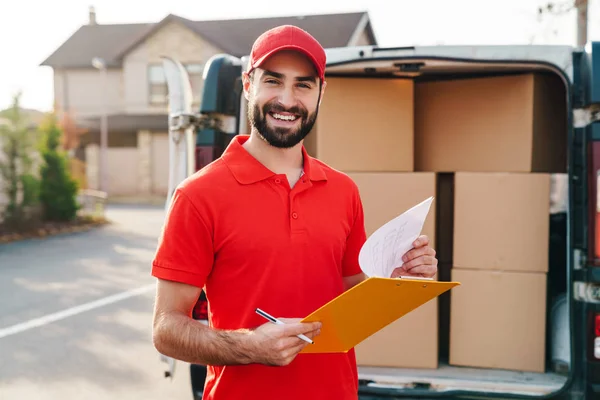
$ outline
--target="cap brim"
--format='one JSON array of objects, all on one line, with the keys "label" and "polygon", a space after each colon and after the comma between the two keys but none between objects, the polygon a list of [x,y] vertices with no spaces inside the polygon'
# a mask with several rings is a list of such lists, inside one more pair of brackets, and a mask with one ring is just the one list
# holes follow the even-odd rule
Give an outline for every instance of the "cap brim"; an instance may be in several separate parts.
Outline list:
[{"label": "cap brim", "polygon": [[320,70],[319,64],[313,55],[309,52],[303,48],[298,46],[292,45],[284,45],[273,49],[254,62],[252,66],[251,64],[251,69],[258,68],[271,56],[276,53],[283,50],[293,50],[298,51],[302,53],[308,57],[312,62],[317,72],[319,78],[323,79],[324,75],[324,71]]}]

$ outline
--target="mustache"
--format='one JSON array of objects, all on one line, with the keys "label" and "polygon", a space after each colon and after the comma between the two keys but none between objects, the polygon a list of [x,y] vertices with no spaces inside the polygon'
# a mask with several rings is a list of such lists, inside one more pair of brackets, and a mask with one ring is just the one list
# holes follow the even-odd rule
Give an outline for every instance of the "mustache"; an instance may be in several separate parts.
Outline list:
[{"label": "mustache", "polygon": [[305,117],[309,114],[308,113],[305,109],[296,106],[290,108],[286,108],[282,106],[279,104],[266,104],[263,108],[263,112],[265,115],[270,112],[285,112],[299,115]]}]

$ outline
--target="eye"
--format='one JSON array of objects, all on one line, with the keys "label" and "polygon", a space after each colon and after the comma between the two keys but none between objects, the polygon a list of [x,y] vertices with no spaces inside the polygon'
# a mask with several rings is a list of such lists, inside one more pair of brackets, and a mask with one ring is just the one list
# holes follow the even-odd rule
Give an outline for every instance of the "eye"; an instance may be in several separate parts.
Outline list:
[{"label": "eye", "polygon": [[278,82],[277,80],[273,79],[269,79],[265,80],[265,83],[270,84],[277,84]]}]

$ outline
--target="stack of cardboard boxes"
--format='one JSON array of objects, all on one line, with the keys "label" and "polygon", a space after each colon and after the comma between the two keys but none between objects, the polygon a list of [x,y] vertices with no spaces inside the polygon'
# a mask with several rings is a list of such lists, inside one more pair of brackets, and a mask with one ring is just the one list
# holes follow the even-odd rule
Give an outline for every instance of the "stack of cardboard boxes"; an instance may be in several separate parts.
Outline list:
[{"label": "stack of cardboard boxes", "polygon": [[[358,185],[363,203],[367,235],[371,234],[382,225],[423,200],[436,194],[436,174],[432,172],[416,172],[414,168],[415,162],[415,151],[414,99],[415,83],[411,80],[400,80],[357,78],[328,78],[326,91],[315,130],[306,140],[307,151],[331,166],[348,174]],[[356,347],[357,360],[360,365],[418,368],[436,368],[438,364],[438,301],[431,301],[375,334]],[[422,231],[432,239],[431,245],[435,248],[436,214],[433,204]]]},{"label": "stack of cardboard boxes", "polygon": [[315,129],[305,142],[309,153],[351,176],[360,188],[365,212],[367,234],[429,196],[436,196],[423,230],[431,239],[439,261],[439,279],[459,281],[463,284],[444,297],[430,302],[372,336],[356,347],[358,365],[412,368],[438,368],[441,347],[448,347],[450,365],[543,372],[545,366],[546,276],[548,265],[550,174],[564,172],[566,168],[566,138],[565,93],[554,78],[538,74],[422,82],[401,79],[330,78]]}]

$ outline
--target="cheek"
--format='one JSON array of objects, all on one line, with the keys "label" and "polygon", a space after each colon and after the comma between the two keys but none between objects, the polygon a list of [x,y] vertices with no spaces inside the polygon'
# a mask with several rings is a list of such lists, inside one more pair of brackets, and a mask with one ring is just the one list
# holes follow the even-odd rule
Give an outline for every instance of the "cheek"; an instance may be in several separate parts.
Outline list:
[{"label": "cheek", "polygon": [[272,96],[267,96],[265,92],[260,94],[256,94],[251,97],[253,107],[254,106],[258,106],[261,112],[261,114],[263,110],[266,105],[270,103],[275,103],[275,101]]},{"label": "cheek", "polygon": [[248,106],[247,104],[248,109],[252,109],[253,111],[254,112],[259,114],[259,115],[263,113],[264,102],[263,102],[258,98],[252,95],[251,95],[248,100]]}]

